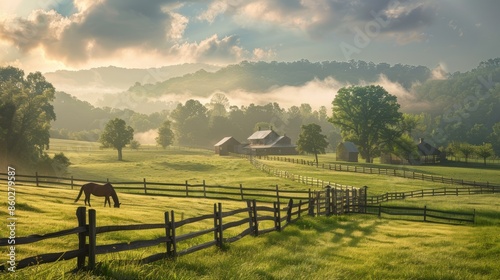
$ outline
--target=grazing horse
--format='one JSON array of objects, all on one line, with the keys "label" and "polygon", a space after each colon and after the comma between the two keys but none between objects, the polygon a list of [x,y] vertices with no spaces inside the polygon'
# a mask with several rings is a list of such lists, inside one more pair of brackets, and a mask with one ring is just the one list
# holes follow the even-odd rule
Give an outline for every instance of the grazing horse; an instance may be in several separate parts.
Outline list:
[{"label": "grazing horse", "polygon": [[113,199],[115,208],[119,208],[121,203],[119,203],[118,197],[112,185],[108,183],[101,185],[94,183],[87,183],[82,186],[78,195],[74,202],[78,201],[82,194],[82,192],[85,192],[85,204],[86,206],[88,201],[88,207],[91,207],[90,202],[90,198],[91,194],[101,197],[103,196],[105,197],[104,208],[108,202],[110,208],[111,206],[109,197],[111,196]]}]

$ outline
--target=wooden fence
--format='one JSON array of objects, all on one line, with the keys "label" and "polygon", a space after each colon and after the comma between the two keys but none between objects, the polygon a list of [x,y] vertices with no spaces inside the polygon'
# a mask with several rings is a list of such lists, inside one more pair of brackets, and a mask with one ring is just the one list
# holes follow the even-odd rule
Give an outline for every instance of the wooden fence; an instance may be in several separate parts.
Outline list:
[{"label": "wooden fence", "polygon": [[441,196],[452,195],[456,196],[461,195],[489,194],[500,193],[500,187],[495,185],[487,185],[485,186],[470,186],[448,187],[432,189],[425,189],[413,191],[401,192],[390,192],[377,196],[371,196],[367,197],[366,202],[368,204],[376,204],[393,200],[399,200],[407,198],[423,197],[428,196]]},{"label": "wooden fence", "polygon": [[[493,184],[489,182],[468,181],[461,179],[447,178],[443,176],[438,176],[415,172],[402,169],[394,169],[370,167],[352,165],[332,164],[324,164],[324,163],[317,166],[319,168],[334,171],[356,172],[356,173],[385,175],[419,180],[428,181],[446,184],[479,187],[487,187],[494,186],[500,189],[500,184]],[[276,156],[256,156],[260,159],[280,161],[312,166],[316,166],[316,162],[307,160]]]},{"label": "wooden fence", "polygon": [[[403,192],[388,192],[384,194],[372,196],[367,196],[365,200],[367,204],[376,204],[393,200],[398,200],[407,198],[411,198],[429,196],[456,195],[492,194],[500,193],[500,185],[487,183],[483,184],[467,184],[467,181],[465,184],[455,187],[449,187],[430,189],[426,189]],[[257,168],[272,175],[283,178],[287,178],[308,185],[321,187],[330,186],[341,189],[345,188],[347,189],[355,187],[331,182],[311,177],[302,176],[285,171],[272,168],[265,164],[253,158],[249,161]]]},{"label": "wooden fence", "polygon": [[[164,223],[127,225],[96,226],[96,212],[93,208],[88,210],[88,222],[86,218],[86,207],[79,207],[76,211],[78,227],[42,235],[38,234],[25,237],[16,237],[16,246],[35,243],[44,240],[78,234],[78,248],[68,251],[43,254],[22,259],[16,263],[15,268],[20,269],[31,265],[48,263],[63,260],[77,259],[76,270],[84,269],[87,258],[87,268],[91,270],[95,268],[96,260],[96,255],[139,249],[164,244],[165,248],[164,252],[151,255],[135,262],[140,263],[147,263],[162,259],[177,257],[215,246],[222,247],[224,243],[232,243],[248,235],[256,236],[274,231],[279,231],[305,214],[313,216],[347,213],[362,213],[366,211],[366,205],[363,201],[364,196],[361,190],[339,190],[331,188],[321,192],[316,192],[313,198],[294,203],[294,199],[290,199],[286,207],[282,208],[280,202],[274,202],[272,207],[267,205],[257,205],[255,200],[247,201],[247,207],[231,211],[223,212],[221,203],[214,204],[214,209],[213,213],[177,221],[174,211],[164,213]],[[97,245],[97,238],[99,234],[117,231],[134,231],[151,229],[165,229],[165,235],[151,240],[138,240],[121,243],[101,245]],[[206,226],[206,220],[213,221],[213,226],[204,229],[183,234],[177,234],[183,227],[203,222]],[[192,244],[200,241],[200,236],[212,236],[206,241],[178,251],[179,243]],[[225,237],[225,232],[231,228],[241,229],[241,232],[231,237]],[[259,223],[263,221],[271,221],[274,226],[267,228],[260,228]],[[7,238],[1,238],[0,247],[10,246]],[[4,264],[0,266],[0,271],[4,271],[8,268]],[[227,221],[229,217],[233,217],[232,221]],[[196,228],[203,227],[196,224]]]},{"label": "wooden fence", "polygon": [[381,217],[383,213],[392,216],[405,217],[403,218],[413,220],[418,219],[427,222],[452,223],[475,223],[475,210],[471,213],[460,212],[444,211],[440,210],[430,209],[425,206],[422,208],[411,207],[389,206],[385,206],[379,205],[377,206],[366,206],[366,214],[375,214]]},{"label": "wooden fence", "polygon": [[[310,189],[306,190],[294,190],[279,188],[277,184],[275,187],[261,188],[245,187],[241,184],[237,186],[207,185],[204,180],[201,184],[192,184],[187,181],[183,183],[174,183],[152,182],[143,177],[142,181],[117,182],[111,181],[112,185],[115,189],[133,193],[139,193],[151,195],[157,195],[173,197],[208,198],[223,200],[234,200],[238,201],[255,199],[264,202],[270,202],[277,201],[285,204],[289,199],[300,200],[306,200],[313,196],[314,191]],[[39,187],[43,187],[64,186],[78,189],[84,184],[88,182],[105,183],[111,180],[104,181],[76,178],[72,176],[68,178],[62,177],[47,176],[39,175],[37,171],[34,175],[28,175],[16,174],[16,185],[33,185]],[[0,173],[0,181],[7,181],[7,173]]]},{"label": "wooden fence", "polygon": [[269,167],[269,166],[254,158],[249,158],[250,163],[256,168],[271,175],[282,178],[289,179],[293,181],[298,182],[310,186],[319,188],[323,188],[327,186],[331,186],[341,188],[355,188],[352,186],[339,184],[330,181],[326,181],[316,178],[302,175]]}]

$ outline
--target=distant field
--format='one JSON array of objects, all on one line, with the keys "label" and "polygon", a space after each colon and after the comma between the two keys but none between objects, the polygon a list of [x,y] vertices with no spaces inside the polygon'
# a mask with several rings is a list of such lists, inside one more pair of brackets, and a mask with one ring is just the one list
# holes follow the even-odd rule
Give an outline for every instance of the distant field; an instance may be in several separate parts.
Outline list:
[{"label": "distant field", "polygon": [[[476,211],[476,225],[450,225],[407,221],[386,217],[381,219],[368,215],[351,215],[336,217],[305,217],[281,232],[275,232],[257,237],[247,237],[229,245],[227,250],[209,249],[181,257],[174,261],[161,261],[146,265],[124,265],[115,260],[138,259],[163,250],[165,246],[98,256],[97,261],[103,263],[95,276],[85,273],[62,275],[75,267],[76,261],[66,261],[23,269],[16,272],[17,279],[153,279],[500,279],[500,202],[498,194],[415,198],[388,203],[394,205],[408,205],[448,210]],[[116,162],[116,150],[98,148],[100,144],[52,139],[50,153],[64,152],[73,163],[65,176],[99,180],[140,181],[146,177],[148,181],[167,182],[200,182],[205,179],[208,184],[263,187],[278,185],[285,188],[306,189],[310,187],[290,180],[278,178],[257,170],[245,159],[218,156],[208,150],[169,148],[165,150],[150,146],[143,146],[138,150],[124,149],[124,162]],[[83,200],[73,203],[78,191],[62,187],[42,188],[24,186],[18,188],[17,198],[18,235],[42,234],[76,226],[75,209],[83,205]],[[102,208],[102,199],[93,197],[98,225],[119,225],[162,221],[164,211],[174,210],[185,218],[211,213],[217,200],[174,198],[119,193],[123,208]],[[344,172],[332,172],[309,166],[273,161],[264,162],[277,168],[339,183],[357,186],[369,185],[369,194],[397,191],[442,187],[438,184],[380,175],[367,175]],[[450,175],[456,171],[456,177],[470,180],[473,176],[499,182],[495,170],[465,167],[460,169],[438,166],[417,166],[419,172]],[[58,240],[46,241],[36,245],[19,245],[19,256],[66,250],[76,244],[76,237]],[[124,242],[161,236],[165,231],[148,230],[135,233],[108,233],[101,242]],[[222,201],[223,209],[228,210],[244,207],[244,202]],[[334,163],[334,155],[320,155],[320,162]],[[0,196],[6,197],[6,185],[0,186]],[[0,214],[5,217],[7,205],[4,201]],[[312,159],[311,155],[295,157]]]}]

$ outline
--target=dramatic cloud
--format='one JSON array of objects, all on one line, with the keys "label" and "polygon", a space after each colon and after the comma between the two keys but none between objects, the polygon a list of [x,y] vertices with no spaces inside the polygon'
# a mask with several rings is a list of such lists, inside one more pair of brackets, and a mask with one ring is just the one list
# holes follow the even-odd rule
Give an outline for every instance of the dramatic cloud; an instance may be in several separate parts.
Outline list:
[{"label": "dramatic cloud", "polygon": [[299,30],[305,32],[312,38],[319,38],[336,31],[350,32],[356,26],[361,27],[372,22],[378,22],[380,29],[379,33],[398,38],[398,41],[420,40],[421,28],[430,24],[436,16],[435,9],[428,0],[412,1],[408,0],[358,0],[348,1],[325,0],[216,0],[198,18],[212,22],[219,14],[231,14],[244,26],[254,25],[261,26],[266,23],[270,26],[280,26],[284,28]]},{"label": "dramatic cloud", "polygon": [[69,16],[64,16],[54,11],[35,10],[26,18],[16,17],[0,21],[0,41],[8,42],[26,54],[38,49],[42,50],[46,58],[72,66],[81,66],[92,60],[110,61],[117,57],[134,60],[134,57],[140,56],[143,62],[158,61],[178,63],[201,61],[217,63],[237,62],[253,52],[244,50],[240,45],[238,36],[226,36],[220,39],[214,35],[198,43],[187,42],[183,37],[189,21],[187,17],[178,12],[183,5],[181,1],[161,0],[153,0],[146,3],[133,0],[103,0],[99,1],[75,1],[74,6],[77,11]]}]

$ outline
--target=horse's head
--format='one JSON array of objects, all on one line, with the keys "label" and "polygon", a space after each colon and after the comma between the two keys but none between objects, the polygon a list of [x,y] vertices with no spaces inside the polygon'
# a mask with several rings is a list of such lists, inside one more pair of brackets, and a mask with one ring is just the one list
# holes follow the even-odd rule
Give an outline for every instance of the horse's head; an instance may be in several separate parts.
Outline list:
[{"label": "horse's head", "polygon": [[114,207],[115,208],[120,208],[121,203],[117,203],[117,205],[115,202]]}]

